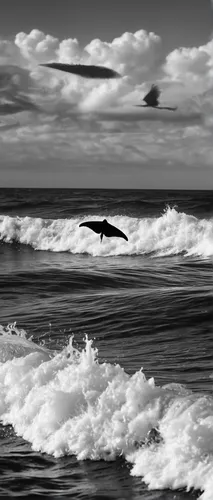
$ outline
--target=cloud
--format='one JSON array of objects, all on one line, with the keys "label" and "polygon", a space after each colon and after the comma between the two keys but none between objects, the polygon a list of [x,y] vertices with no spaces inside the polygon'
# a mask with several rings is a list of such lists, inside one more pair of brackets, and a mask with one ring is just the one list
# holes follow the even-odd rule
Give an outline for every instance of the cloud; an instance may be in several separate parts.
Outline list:
[{"label": "cloud", "polygon": [[[61,41],[38,30],[34,29],[28,34],[22,32],[16,35],[12,49],[12,42],[8,42],[10,51],[6,40],[2,45],[5,54],[19,50],[19,59],[23,61],[20,67],[13,65],[0,65],[0,90],[9,90],[16,97],[19,92],[30,95],[35,105],[40,108],[42,112],[61,114],[66,109],[66,113],[72,112],[73,107],[78,107],[80,112],[95,112],[103,108],[133,105],[140,101],[143,94],[149,89],[151,82],[156,76],[160,77],[159,83],[163,83],[165,98],[167,93],[171,103],[177,100],[171,89],[173,84],[177,86],[177,80],[181,74],[185,75],[187,66],[191,72],[195,72],[201,63],[199,57],[195,54],[193,66],[190,58],[189,49],[183,49],[181,53],[174,51],[164,61],[160,36],[141,30],[134,33],[125,33],[111,42],[103,42],[97,38],[81,49],[77,39],[69,39]],[[123,79],[104,81],[92,81],[51,69],[38,66],[38,63],[46,62],[50,59],[62,62],[71,61],[75,63],[104,65],[113,68],[123,75]],[[211,46],[201,58],[203,65],[208,64]],[[165,81],[166,75],[169,79],[166,85]],[[150,114],[152,121],[154,116]]]},{"label": "cloud", "polygon": [[196,111],[186,112],[180,110],[174,113],[167,111],[154,109],[148,110],[146,109],[140,110],[140,107],[137,111],[132,108],[117,108],[116,110],[112,108],[107,110],[99,111],[96,116],[96,118],[105,121],[119,121],[123,122],[127,121],[138,122],[148,121],[150,122],[154,121],[155,122],[159,121],[165,123],[178,123],[180,124],[201,123],[202,119],[202,115],[200,111]]},{"label": "cloud", "polygon": [[16,114],[25,111],[38,111],[37,107],[34,103],[29,100],[27,96],[23,96],[19,95],[16,96],[7,92],[1,92],[0,95],[0,115]]},{"label": "cloud", "polygon": [[[94,93],[98,96],[99,103],[102,105],[101,95],[105,100],[108,93],[112,101],[115,97],[115,93],[119,98],[119,91],[123,95],[123,87],[131,86],[136,83],[140,84],[143,80],[151,75],[159,65],[162,57],[161,42],[161,38],[153,33],[149,33],[144,30],[140,30],[134,33],[125,33],[118,38],[109,43],[96,39],[81,50],[79,43],[76,39],[69,39],[61,41],[34,28],[29,34],[22,32],[17,34],[13,44],[6,41],[3,45],[5,61],[9,50],[13,61],[13,56],[17,57],[17,49],[22,68],[28,69],[32,78],[39,88],[48,91],[52,91],[58,99],[69,98],[71,102],[81,102],[85,98],[95,102]],[[91,82],[45,68],[39,68],[38,63],[48,62],[52,60],[63,62],[71,62],[76,63],[104,65],[110,67],[122,73],[125,81],[113,87],[110,82],[104,85],[95,82]],[[8,58],[8,63],[12,60]]]},{"label": "cloud", "polygon": [[17,34],[15,38],[15,46],[19,48],[21,56],[32,63],[36,63],[45,61],[52,57],[56,57],[56,52],[58,48],[58,39],[53,37],[50,35],[46,35],[42,32],[34,28],[29,34],[22,32]]},{"label": "cloud", "polygon": [[[213,124],[213,79],[213,39],[201,47],[177,48],[167,55],[163,54],[162,41],[158,35],[141,29],[134,33],[125,33],[110,42],[104,42],[96,38],[82,48],[76,38],[61,40],[34,28],[29,34],[22,32],[17,34],[13,40],[0,40],[0,114],[4,118],[0,131],[1,162],[11,162],[14,157],[17,163],[28,162],[29,158],[46,161],[55,159],[84,164],[101,163],[140,163],[155,161],[179,161],[193,166],[199,160],[209,166],[211,155],[211,138],[209,132]],[[51,69],[37,66],[41,63],[53,61],[110,66],[122,74],[122,79],[103,81],[92,81]],[[178,105],[178,110],[173,112],[135,107],[156,80],[162,91],[161,100],[162,105]],[[18,118],[15,123],[5,123],[5,118],[14,115]]]},{"label": "cloud", "polygon": [[100,39],[94,39],[81,50],[78,39],[67,39],[60,41],[50,35],[46,35],[41,31],[34,29],[28,34],[22,32],[16,35],[14,45],[19,48],[21,56],[31,63],[40,63],[49,59],[53,59],[59,62],[106,65],[110,65],[119,71],[121,70],[123,75],[132,73],[136,76],[145,73],[149,73],[151,69],[157,65],[161,59],[161,40],[159,36],[153,33],[149,33],[142,29],[134,33],[127,32],[116,38],[110,43],[101,41]]},{"label": "cloud", "polygon": [[165,71],[172,80],[179,80],[192,88],[192,94],[195,92],[203,92],[212,86],[213,68],[213,38],[205,45],[197,47],[188,48],[184,47],[174,50],[167,56],[164,68]]},{"label": "cloud", "polygon": [[19,49],[16,47],[14,42],[7,40],[0,40],[0,63],[1,65],[6,64],[23,64],[23,62],[24,62]]},{"label": "cloud", "polygon": [[109,63],[124,75],[129,75],[136,80],[140,81],[141,76],[149,73],[158,65],[161,60],[161,40],[159,36],[153,33],[148,33],[144,30],[140,30],[134,33],[125,32],[120,38],[115,38],[111,43],[103,42],[98,39],[93,40],[92,42],[85,47],[85,52],[88,53],[90,64],[105,64]]},{"label": "cloud", "polygon": [[5,131],[18,128],[20,124],[19,123],[18,121],[14,122],[8,122],[8,123],[0,121],[0,134],[3,131]]}]

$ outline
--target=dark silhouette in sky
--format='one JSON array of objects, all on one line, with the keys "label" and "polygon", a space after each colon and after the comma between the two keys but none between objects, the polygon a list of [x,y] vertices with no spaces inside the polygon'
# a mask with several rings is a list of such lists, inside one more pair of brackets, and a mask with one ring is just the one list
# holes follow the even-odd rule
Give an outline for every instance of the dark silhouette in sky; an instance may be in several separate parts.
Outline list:
[{"label": "dark silhouette in sky", "polygon": [[54,62],[50,63],[44,63],[39,65],[42,66],[50,68],[59,70],[70,73],[83,77],[97,79],[104,79],[117,78],[121,77],[121,75],[115,71],[113,69],[102,66],[89,65],[75,64],[67,64],[61,63]]},{"label": "dark silhouette in sky", "polygon": [[106,219],[102,220],[104,221],[91,221],[85,222],[80,224],[79,227],[83,227],[84,226],[89,228],[93,230],[95,233],[100,234],[100,240],[102,241],[104,235],[107,237],[117,237],[124,238],[127,242],[128,240],[127,236],[124,233],[114,226],[108,223]]},{"label": "dark silhouette in sky", "polygon": [[151,89],[150,90],[145,96],[143,99],[146,103],[145,105],[137,105],[135,106],[142,107],[153,107],[153,108],[169,110],[173,111],[177,110],[177,107],[169,107],[159,106],[159,101],[160,93],[161,93],[157,85],[152,85]]}]

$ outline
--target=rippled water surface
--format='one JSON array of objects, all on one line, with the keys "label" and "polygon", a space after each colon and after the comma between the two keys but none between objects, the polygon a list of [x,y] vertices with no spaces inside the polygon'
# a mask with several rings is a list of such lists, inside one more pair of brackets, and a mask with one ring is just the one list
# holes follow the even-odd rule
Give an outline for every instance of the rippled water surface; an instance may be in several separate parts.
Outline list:
[{"label": "rippled water surface", "polygon": [[[0,189],[0,370],[1,466],[0,493],[2,497],[17,496],[88,499],[179,500],[199,498],[210,500],[213,489],[213,400],[212,396],[213,308],[213,193],[184,191],[42,190],[12,190]],[[78,227],[82,221],[105,219],[128,235],[128,242],[119,238],[103,238],[86,227]]]}]

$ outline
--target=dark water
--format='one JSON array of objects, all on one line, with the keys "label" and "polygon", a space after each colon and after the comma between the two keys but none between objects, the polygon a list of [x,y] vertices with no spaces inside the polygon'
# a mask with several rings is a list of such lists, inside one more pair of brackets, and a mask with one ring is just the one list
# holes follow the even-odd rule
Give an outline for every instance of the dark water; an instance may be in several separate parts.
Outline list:
[{"label": "dark water", "polygon": [[[175,191],[52,190],[22,190],[0,189],[0,308],[2,331],[0,378],[1,390],[0,410],[1,420],[1,464],[0,493],[2,497],[13,496],[89,499],[180,500],[197,498],[205,490],[203,500],[210,499],[213,464],[213,400],[212,396],[213,314],[213,192]],[[128,236],[128,241],[116,238],[100,240],[99,235],[78,225],[84,220],[100,220],[104,218],[119,228]],[[63,350],[68,345],[71,334],[76,352]],[[45,350],[37,351],[34,344],[43,346]],[[98,351],[96,362],[92,358],[97,347]],[[85,342],[85,333],[93,343]],[[149,380],[154,377],[155,388]],[[16,326],[6,327],[16,321]]]}]

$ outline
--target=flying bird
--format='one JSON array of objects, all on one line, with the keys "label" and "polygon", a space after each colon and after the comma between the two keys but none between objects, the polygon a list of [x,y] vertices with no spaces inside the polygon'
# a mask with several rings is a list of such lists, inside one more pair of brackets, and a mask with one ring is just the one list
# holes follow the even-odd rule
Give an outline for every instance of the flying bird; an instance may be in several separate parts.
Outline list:
[{"label": "flying bird", "polygon": [[83,227],[84,226],[89,228],[93,230],[95,233],[100,234],[100,240],[102,241],[104,235],[107,237],[117,237],[124,238],[127,242],[128,240],[127,236],[124,233],[114,226],[108,223],[106,219],[102,220],[104,221],[92,221],[84,222],[79,225],[79,227]]},{"label": "flying bird", "polygon": [[77,75],[82,77],[96,79],[100,79],[121,78],[121,75],[113,69],[102,66],[89,65],[77,64],[68,64],[53,62],[51,63],[44,63],[39,65],[42,66],[63,71]]},{"label": "flying bird", "polygon": [[177,107],[165,107],[159,106],[159,101],[160,93],[161,93],[158,86],[153,84],[150,90],[145,96],[143,99],[146,103],[145,105],[137,105],[135,106],[142,107],[153,107],[153,108],[169,110],[173,111],[177,110]]}]

